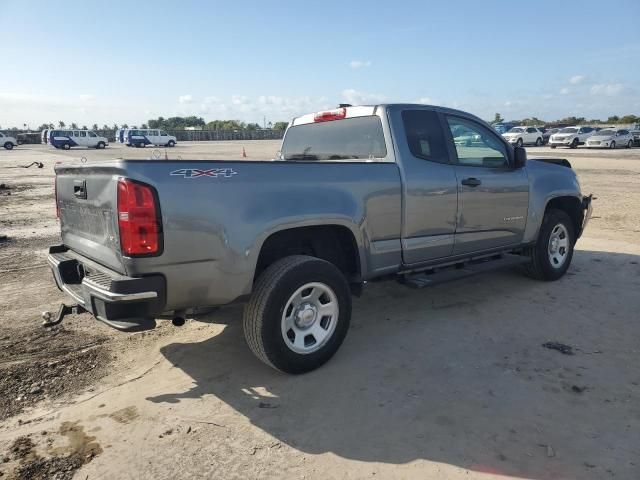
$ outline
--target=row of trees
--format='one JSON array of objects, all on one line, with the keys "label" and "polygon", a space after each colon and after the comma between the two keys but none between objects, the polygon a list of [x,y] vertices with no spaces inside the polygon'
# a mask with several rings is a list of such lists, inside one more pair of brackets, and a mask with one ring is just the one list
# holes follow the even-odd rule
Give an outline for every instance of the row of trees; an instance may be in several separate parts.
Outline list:
[{"label": "row of trees", "polygon": [[[139,127],[135,125],[130,127],[127,123],[120,125],[115,123],[111,126],[105,124],[101,127],[94,123],[90,129],[95,131],[102,130],[117,130],[120,128],[140,128],[145,129],[147,128],[169,130],[167,131],[183,130],[189,127],[199,127],[205,130],[258,130],[262,128],[258,123],[247,123],[236,120],[214,120],[207,123],[202,117],[191,116],[185,117],[175,117],[165,118],[161,116],[156,119],[151,119],[146,123],[141,124]],[[56,123],[46,123],[39,126],[36,131],[58,128],[61,129],[88,130],[89,128],[85,125],[80,126],[74,122],[68,124],[61,120]],[[267,127],[271,129],[282,130],[286,129],[288,122],[269,122]],[[20,130],[14,127],[7,130],[14,131]]]},{"label": "row of trees", "polygon": [[[168,118],[160,117],[156,119],[152,119],[147,122],[148,128],[157,128],[167,130],[183,130],[188,127],[199,127],[205,130],[247,130],[249,131],[258,130],[262,128],[258,123],[247,123],[237,120],[215,120],[207,122],[201,117],[191,116],[186,117],[172,117]],[[287,122],[278,122],[274,123],[270,122],[266,127],[283,130],[287,127]],[[147,128],[144,124],[141,128]]]},{"label": "row of trees", "polygon": [[[628,114],[621,117],[616,115],[608,117],[607,120],[595,119],[587,119],[584,117],[577,117],[573,116],[567,117],[557,120],[547,121],[534,117],[526,118],[521,120],[513,121],[513,123],[517,123],[521,125],[533,126],[538,125],[558,125],[601,124],[636,124],[640,123],[640,116]],[[491,124],[496,124],[504,122],[504,120],[500,113],[496,113]]]}]

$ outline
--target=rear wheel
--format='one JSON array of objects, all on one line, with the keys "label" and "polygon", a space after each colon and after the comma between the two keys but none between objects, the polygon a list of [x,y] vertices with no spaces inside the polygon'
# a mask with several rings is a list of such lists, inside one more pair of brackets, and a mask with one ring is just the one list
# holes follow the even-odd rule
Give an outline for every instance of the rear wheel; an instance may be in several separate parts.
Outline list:
[{"label": "rear wheel", "polygon": [[557,280],[565,274],[571,263],[575,241],[574,227],[570,217],[563,210],[551,209],[545,213],[536,244],[525,249],[524,254],[530,257],[531,261],[525,268],[528,275],[535,279],[551,281]]},{"label": "rear wheel", "polygon": [[542,138],[539,137],[536,139],[535,146],[539,146],[538,147],[542,145],[543,143],[543,142]]},{"label": "rear wheel", "polygon": [[343,342],[349,327],[351,312],[351,300],[349,286],[345,277],[336,266],[329,262],[311,256],[295,255],[278,260],[266,269],[257,280],[250,300],[245,308],[243,324],[246,341],[255,355],[266,364],[285,373],[298,374],[311,371],[326,363],[335,353]]},{"label": "rear wheel", "polygon": [[633,141],[631,140],[630,139],[627,145],[628,150],[629,149],[632,148],[633,144]]},{"label": "rear wheel", "polygon": [[615,149],[616,148],[616,144],[615,141],[612,141],[610,144],[609,148],[611,149]]},{"label": "rear wheel", "polygon": [[62,146],[63,149],[65,150],[69,150],[71,147],[72,146],[68,143],[64,143]]},{"label": "rear wheel", "polygon": [[552,149],[555,149],[557,147],[554,145],[550,145],[551,150]]},{"label": "rear wheel", "polygon": [[13,148],[13,144],[11,142],[7,142],[4,144],[4,148],[7,150],[12,150]]}]

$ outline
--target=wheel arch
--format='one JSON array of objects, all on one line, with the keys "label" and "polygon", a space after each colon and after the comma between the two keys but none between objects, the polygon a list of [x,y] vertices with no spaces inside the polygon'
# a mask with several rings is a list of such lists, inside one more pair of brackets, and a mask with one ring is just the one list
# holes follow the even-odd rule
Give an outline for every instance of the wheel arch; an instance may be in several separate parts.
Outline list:
[{"label": "wheel arch", "polygon": [[253,280],[254,283],[262,272],[270,265],[276,261],[287,256],[300,254],[312,256],[331,262],[339,268],[351,283],[359,283],[365,270],[365,260],[361,247],[362,243],[357,231],[351,226],[335,222],[337,223],[307,224],[293,226],[289,225],[270,232],[262,240],[259,245]]},{"label": "wheel arch", "polygon": [[564,196],[558,196],[550,199],[546,202],[544,213],[546,214],[550,209],[555,209],[563,211],[571,218],[576,236],[576,240],[582,234],[581,229],[584,217],[584,212],[582,206],[582,202],[578,197],[566,195]]}]

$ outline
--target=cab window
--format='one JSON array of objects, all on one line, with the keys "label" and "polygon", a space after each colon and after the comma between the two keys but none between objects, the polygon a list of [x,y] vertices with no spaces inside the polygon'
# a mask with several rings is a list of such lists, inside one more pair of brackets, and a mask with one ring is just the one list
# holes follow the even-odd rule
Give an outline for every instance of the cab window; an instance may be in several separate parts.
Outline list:
[{"label": "cab window", "polygon": [[449,161],[441,125],[437,113],[429,110],[407,110],[402,112],[402,118],[406,136],[407,143],[412,155],[418,158],[439,163],[448,163]]},{"label": "cab window", "polygon": [[161,136],[168,136],[166,132],[162,131],[160,133]]},{"label": "cab window", "polygon": [[479,124],[470,120],[452,116],[447,116],[447,122],[452,136],[458,163],[459,165],[479,167],[496,168],[507,168],[509,164],[506,145],[491,131]]},{"label": "cab window", "polygon": [[89,137],[97,137],[97,136],[94,132],[90,131],[88,133]]}]

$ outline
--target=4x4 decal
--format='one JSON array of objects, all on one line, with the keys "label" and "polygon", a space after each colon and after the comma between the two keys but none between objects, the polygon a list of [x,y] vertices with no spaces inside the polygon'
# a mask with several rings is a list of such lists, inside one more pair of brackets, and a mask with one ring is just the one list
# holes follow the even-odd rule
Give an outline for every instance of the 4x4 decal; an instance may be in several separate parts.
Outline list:
[{"label": "4x4 decal", "polygon": [[238,173],[231,168],[222,168],[202,169],[188,168],[186,169],[181,169],[170,172],[170,175],[175,176],[181,176],[185,178],[210,177],[217,178],[221,177],[229,178]]}]

